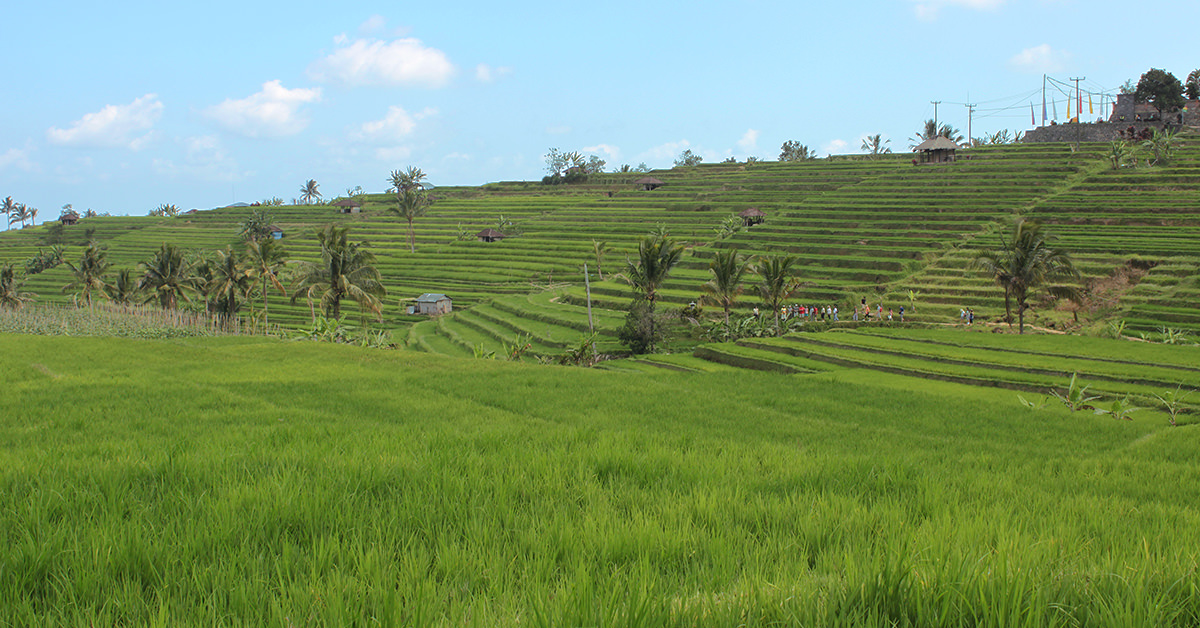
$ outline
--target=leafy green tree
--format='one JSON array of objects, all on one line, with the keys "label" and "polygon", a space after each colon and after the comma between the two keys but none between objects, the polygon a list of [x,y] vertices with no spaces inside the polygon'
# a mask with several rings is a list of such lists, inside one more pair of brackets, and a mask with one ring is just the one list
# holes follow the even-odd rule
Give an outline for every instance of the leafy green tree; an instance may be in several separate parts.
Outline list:
[{"label": "leafy green tree", "polygon": [[179,215],[179,209],[176,205],[164,203],[153,209],[148,214],[148,216],[157,217],[175,217]]},{"label": "leafy green tree", "polygon": [[1200,99],[1200,69],[1192,71],[1187,77],[1185,83],[1185,92],[1187,99],[1192,100]]},{"label": "leafy green tree", "polygon": [[764,304],[772,310],[774,318],[776,336],[781,335],[779,316],[780,310],[786,299],[790,297],[799,285],[799,281],[792,273],[792,268],[798,260],[797,256],[792,255],[768,257],[760,260],[756,267],[756,271],[762,281],[759,287]]},{"label": "leafy green tree", "polygon": [[319,202],[323,195],[319,191],[319,185],[314,179],[310,179],[305,182],[300,191],[301,193],[300,199],[304,204],[309,205]]},{"label": "leafy green tree", "polygon": [[891,149],[884,145],[890,143],[890,139],[883,139],[881,134],[867,135],[863,141],[860,149],[873,157],[877,157],[883,154],[892,153]]},{"label": "leafy green tree", "polygon": [[1005,296],[1006,320],[1011,326],[1012,318],[1012,307],[1015,302],[1019,321],[1019,333],[1023,333],[1024,313],[1029,308],[1028,299],[1040,287],[1055,298],[1066,298],[1078,301],[1081,296],[1076,286],[1056,284],[1052,282],[1078,280],[1079,274],[1067,252],[1051,247],[1053,237],[1044,232],[1039,222],[1017,217],[1009,232],[1000,234],[997,250],[978,253],[972,266],[991,275],[994,281],[1003,288]]},{"label": "leafy green tree", "polygon": [[363,244],[350,242],[348,237],[349,229],[329,224],[316,233],[321,250],[321,259],[319,263],[306,263],[302,266],[293,283],[292,304],[303,294],[310,302],[317,297],[326,316],[335,319],[341,318],[340,304],[343,299],[349,299],[358,303],[364,312],[371,311],[381,318],[381,297],[387,295],[379,272],[374,265],[375,257]]},{"label": "leafy green tree", "polygon": [[258,240],[252,240],[247,244],[246,259],[252,276],[257,279],[258,287],[263,301],[264,323],[269,325],[268,293],[271,287],[278,289],[285,297],[288,293],[280,278],[279,274],[286,262],[287,254],[283,247],[276,240],[269,238]]},{"label": "leafy green tree", "polygon": [[414,220],[425,215],[429,202],[428,197],[424,190],[423,180],[425,175],[419,168],[411,167],[403,171],[399,170],[392,171],[390,176],[391,190],[395,193],[397,202],[396,206],[388,206],[387,212],[405,219],[407,223],[410,247],[410,253],[415,253],[415,237],[413,227]]},{"label": "leafy green tree", "polygon": [[815,151],[810,150],[807,146],[799,143],[793,140],[788,140],[783,143],[781,147],[781,152],[779,156],[779,161],[784,162],[804,161],[816,158]]},{"label": "leafy green tree", "polygon": [[702,163],[702,158],[690,149],[686,149],[674,160],[674,165],[677,167],[687,167],[696,166]]},{"label": "leafy green tree", "polygon": [[231,324],[240,306],[240,300],[248,297],[253,285],[253,277],[251,269],[241,255],[233,251],[232,247],[228,247],[224,250],[218,250],[209,261],[208,267],[210,276],[203,287],[206,296],[216,304],[216,311],[223,324],[227,326]]},{"label": "leafy green tree", "polygon": [[19,309],[27,303],[37,296],[32,293],[22,291],[24,280],[17,281],[14,265],[10,263],[0,266],[0,307],[12,309]]},{"label": "leafy green tree", "polygon": [[655,307],[659,297],[659,292],[672,270],[682,258],[684,247],[665,236],[653,234],[645,237],[640,241],[636,260],[627,260],[627,268],[621,276],[635,291],[635,303],[644,303],[645,309],[637,308],[638,312],[639,325],[645,328],[648,348],[652,352],[661,339],[659,332],[662,326],[655,318]]},{"label": "leafy green tree", "polygon": [[715,304],[719,305],[723,308],[725,325],[728,331],[730,323],[730,314],[731,308],[743,291],[742,283],[745,276],[752,268],[751,263],[735,249],[718,249],[709,264],[711,278],[700,287],[704,294],[704,299]]},{"label": "leafy green tree", "polygon": [[161,308],[168,310],[176,310],[180,300],[191,302],[191,295],[199,294],[201,283],[194,273],[194,264],[181,249],[172,244],[163,243],[158,251],[154,253],[151,259],[140,263],[143,274],[138,284],[139,290],[149,292],[145,297],[145,302],[157,301]]},{"label": "leafy green tree", "polygon": [[260,205],[252,208],[251,214],[240,224],[239,237],[247,241],[256,241],[260,239],[271,239],[271,228],[274,222],[269,206]]},{"label": "leafy green tree", "polygon": [[1164,70],[1152,68],[1140,77],[1134,95],[1136,101],[1154,106],[1160,114],[1181,108],[1185,103],[1183,85],[1174,75]]},{"label": "leafy green tree", "polygon": [[88,245],[81,257],[78,266],[68,261],[64,263],[72,270],[73,279],[63,289],[64,294],[74,289],[88,307],[92,306],[92,293],[98,293],[102,296],[107,296],[105,289],[107,285],[105,278],[111,265],[106,259],[106,252],[96,242],[92,241]]}]

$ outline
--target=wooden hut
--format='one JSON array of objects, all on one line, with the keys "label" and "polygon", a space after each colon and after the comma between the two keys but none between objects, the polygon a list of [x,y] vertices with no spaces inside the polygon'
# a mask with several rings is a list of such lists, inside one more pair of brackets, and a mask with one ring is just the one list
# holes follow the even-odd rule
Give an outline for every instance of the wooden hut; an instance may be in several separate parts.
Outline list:
[{"label": "wooden hut", "polygon": [[79,214],[72,210],[64,213],[60,216],[60,221],[63,226],[69,226],[76,225],[80,218]]},{"label": "wooden hut", "polygon": [[413,314],[434,315],[446,314],[452,312],[452,299],[445,294],[435,293],[426,293],[421,295],[417,298],[414,306],[410,306],[408,313]]},{"label": "wooden hut", "polygon": [[355,214],[360,213],[362,204],[357,200],[350,198],[341,198],[331,204],[336,207],[337,207],[340,213],[347,214]]},{"label": "wooden hut", "polygon": [[914,150],[921,153],[920,158],[920,163],[947,163],[956,161],[956,157],[955,150],[960,147],[952,140],[943,136],[940,136],[927,140],[916,146]]},{"label": "wooden hut", "polygon": [[271,238],[276,240],[280,240],[283,238],[284,234],[283,230],[280,227],[273,225],[267,228]]},{"label": "wooden hut", "polygon": [[641,185],[644,191],[651,191],[666,184],[662,181],[652,177],[643,177],[632,182],[637,185]]},{"label": "wooden hut", "polygon": [[742,219],[744,227],[750,227],[765,222],[765,212],[755,207],[751,207],[739,213],[738,216]]},{"label": "wooden hut", "polygon": [[476,236],[480,242],[487,242],[489,243],[498,241],[507,237],[505,234],[494,229],[488,228],[476,233]]}]

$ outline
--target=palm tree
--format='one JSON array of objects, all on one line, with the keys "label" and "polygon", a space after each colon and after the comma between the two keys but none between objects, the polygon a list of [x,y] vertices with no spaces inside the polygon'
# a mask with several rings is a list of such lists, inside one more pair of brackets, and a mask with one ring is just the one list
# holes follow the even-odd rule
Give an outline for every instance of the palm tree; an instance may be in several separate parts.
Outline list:
[{"label": "palm tree", "polygon": [[318,189],[319,185],[314,179],[309,179],[301,189],[301,200],[303,200],[305,204],[314,204],[314,201],[319,200],[322,196]]},{"label": "palm tree", "polygon": [[915,148],[915,146],[927,140],[933,139],[939,136],[945,137],[957,143],[961,143],[963,139],[962,133],[946,122],[939,126],[933,119],[927,119],[924,124],[922,130],[917,133],[915,137],[910,138],[910,148]]},{"label": "palm tree", "polygon": [[201,282],[193,275],[194,265],[179,248],[172,244],[164,243],[151,259],[140,263],[143,273],[137,289],[150,291],[143,302],[157,301],[162,309],[175,310],[180,299],[190,302],[190,295],[199,292]]},{"label": "palm tree", "polygon": [[118,272],[116,281],[105,285],[104,290],[107,297],[113,302],[120,305],[125,306],[132,304],[137,297],[140,290],[138,282],[130,269],[123,269]]},{"label": "palm tree", "polygon": [[403,171],[398,170],[392,171],[390,177],[391,189],[397,196],[397,206],[387,208],[389,213],[402,217],[407,221],[410,247],[410,253],[415,253],[415,238],[413,228],[413,223],[415,219],[425,214],[429,201],[424,189],[423,180],[426,176],[419,168],[411,167]]},{"label": "palm tree", "polygon": [[30,226],[34,226],[36,223],[36,218],[39,210],[35,207],[27,207],[28,215]]},{"label": "palm tree", "polygon": [[26,205],[22,203],[16,204],[15,208],[9,213],[9,218],[8,222],[9,226],[18,222],[20,222],[23,229],[25,227],[25,223],[31,219],[31,209]]},{"label": "palm tree", "polygon": [[755,269],[762,279],[760,286],[760,293],[766,305],[773,311],[776,331],[777,336],[781,335],[779,316],[780,309],[785,300],[795,291],[799,284],[798,280],[793,276],[791,270],[798,258],[792,255],[764,258]]},{"label": "palm tree", "polygon": [[737,249],[723,249],[717,251],[709,264],[709,268],[712,278],[700,287],[707,299],[723,307],[725,323],[728,331],[730,324],[729,316],[731,308],[743,291],[742,282],[745,274],[751,270],[751,265],[745,257],[738,254]]},{"label": "palm tree", "polygon": [[639,244],[638,256],[637,260],[627,260],[627,269],[621,276],[636,292],[635,306],[638,301],[645,302],[648,327],[649,348],[652,353],[654,349],[653,343],[657,335],[655,328],[654,312],[659,296],[659,291],[666,280],[671,270],[682,258],[684,247],[663,235],[652,234],[643,238]]},{"label": "palm tree", "polygon": [[106,252],[93,241],[89,243],[80,259],[78,266],[65,262],[72,272],[74,279],[63,288],[63,293],[76,288],[89,308],[92,304],[92,293],[97,292],[103,296],[107,296],[105,289],[107,285],[105,277],[110,266],[106,259]]},{"label": "palm tree", "polygon": [[1080,299],[1079,289],[1074,286],[1054,285],[1053,281],[1078,279],[1079,274],[1068,254],[1050,247],[1051,236],[1046,235],[1037,221],[1016,218],[1010,233],[1001,235],[998,250],[980,253],[973,262],[973,266],[988,273],[1005,291],[1006,320],[1011,326],[1013,301],[1018,309],[1019,333],[1023,333],[1024,314],[1030,293],[1041,287],[1056,298]]},{"label": "palm tree", "polygon": [[211,277],[204,286],[204,291],[208,298],[216,302],[218,315],[224,325],[230,325],[239,307],[238,298],[247,297],[253,287],[252,272],[241,256],[235,253],[230,246],[223,250],[217,250],[209,265]]},{"label": "palm tree", "polygon": [[271,285],[277,288],[283,295],[287,296],[287,292],[278,275],[279,271],[283,268],[287,255],[286,251],[273,239],[268,238],[260,240],[251,240],[247,246],[246,258],[252,273],[258,280],[259,288],[263,300],[264,322],[269,324],[267,295]]},{"label": "palm tree", "polygon": [[890,143],[890,139],[884,140],[880,134],[866,136],[861,145],[861,150],[868,153],[874,157],[882,154],[891,153],[891,149],[884,146],[884,144]]},{"label": "palm tree", "polygon": [[375,257],[359,243],[351,243],[348,239],[348,228],[339,228],[331,224],[316,233],[321,249],[321,263],[305,263],[293,284],[292,304],[302,293],[310,300],[317,295],[327,316],[340,319],[340,303],[342,299],[350,299],[358,303],[364,311],[372,311],[381,319],[381,297],[387,295],[380,274],[374,265]]},{"label": "palm tree", "polygon": [[4,199],[2,206],[0,204],[0,209],[6,219],[6,230],[11,227],[12,222],[12,218],[16,213],[18,205],[10,195]]},{"label": "palm tree", "polygon": [[273,224],[273,217],[269,208],[262,206],[252,208],[251,215],[239,225],[241,228],[239,232],[239,236],[248,241],[255,241],[261,238],[269,238]]},{"label": "palm tree", "polygon": [[9,263],[0,266],[0,306],[12,309],[20,309],[27,302],[32,300],[37,295],[20,291],[25,280],[17,281],[13,264]]},{"label": "palm tree", "polygon": [[601,266],[603,260],[607,253],[611,251],[611,248],[608,243],[592,239],[593,249],[593,253],[595,257],[597,273],[600,281],[604,281]]}]

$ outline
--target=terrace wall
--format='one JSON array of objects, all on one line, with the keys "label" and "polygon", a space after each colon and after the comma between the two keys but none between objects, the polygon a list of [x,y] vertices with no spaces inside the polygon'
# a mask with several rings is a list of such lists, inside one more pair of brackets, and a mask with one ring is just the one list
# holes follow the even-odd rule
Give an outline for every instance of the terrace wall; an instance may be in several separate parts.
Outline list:
[{"label": "terrace wall", "polygon": [[[1119,133],[1131,127],[1138,131],[1147,128],[1156,128],[1162,130],[1164,126],[1163,122],[1147,123],[1125,123],[1097,122],[1095,123],[1073,123],[1043,126],[1025,132],[1022,141],[1026,143],[1061,142],[1109,142],[1121,139]],[[1172,128],[1179,128],[1177,124],[1171,124]]]}]

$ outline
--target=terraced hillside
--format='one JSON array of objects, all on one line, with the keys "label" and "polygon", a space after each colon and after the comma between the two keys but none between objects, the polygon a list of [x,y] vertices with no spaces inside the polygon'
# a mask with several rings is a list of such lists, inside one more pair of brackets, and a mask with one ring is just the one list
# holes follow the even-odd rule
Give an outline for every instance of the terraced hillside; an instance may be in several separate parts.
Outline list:
[{"label": "terraced hillside", "polygon": [[[352,239],[369,242],[388,287],[383,323],[414,348],[466,356],[476,349],[497,350],[518,335],[529,334],[533,354],[553,354],[576,341],[588,329],[583,264],[591,270],[592,318],[604,350],[616,351],[615,333],[630,299],[628,288],[614,276],[644,234],[658,229],[687,244],[688,252],[662,292],[665,304],[681,306],[697,299],[714,250],[733,247],[755,255],[798,254],[804,285],[795,302],[847,307],[865,298],[888,307],[906,304],[919,323],[954,322],[961,307],[970,306],[985,320],[996,318],[1003,310],[1002,294],[987,277],[966,270],[980,247],[988,247],[1002,220],[1017,213],[1044,219],[1078,260],[1095,295],[1079,315],[1085,321],[1124,318],[1131,330],[1200,329],[1198,262],[1200,255],[1200,136],[1186,136],[1171,166],[1111,169],[1103,157],[1104,145],[1033,144],[977,148],[953,164],[914,166],[906,154],[879,159],[837,158],[794,163],[712,164],[652,173],[667,185],[649,192],[631,182],[640,175],[601,175],[582,185],[549,186],[521,181],[434,190],[435,203],[415,225],[416,253],[408,253],[407,224],[386,212],[388,195],[367,195],[362,214],[344,215],[327,206],[284,206],[272,210],[292,259],[316,259],[315,229],[329,221],[350,226]],[[59,242],[67,259],[76,259],[90,236],[105,244],[115,268],[134,267],[165,241],[196,251],[238,246],[238,224],[249,215],[249,208],[225,208],[168,218],[124,217],[86,219],[56,235],[46,226],[0,233],[0,261],[19,263]],[[44,301],[67,301],[68,268],[62,266],[30,277],[25,287]],[[452,296],[457,313],[434,320],[404,314],[406,304],[424,291]],[[271,294],[271,319],[294,327],[309,322],[309,305]],[[767,221],[723,240],[716,233],[723,220],[750,206],[766,211]],[[1076,314],[1036,308],[1035,323],[1062,323]],[[498,227],[512,236],[493,244],[475,240],[475,232]],[[738,306],[743,312],[758,304],[750,290]],[[608,251],[597,265],[595,243],[606,243]]]}]

